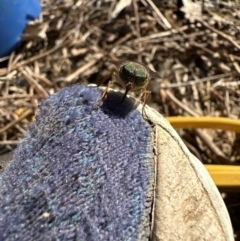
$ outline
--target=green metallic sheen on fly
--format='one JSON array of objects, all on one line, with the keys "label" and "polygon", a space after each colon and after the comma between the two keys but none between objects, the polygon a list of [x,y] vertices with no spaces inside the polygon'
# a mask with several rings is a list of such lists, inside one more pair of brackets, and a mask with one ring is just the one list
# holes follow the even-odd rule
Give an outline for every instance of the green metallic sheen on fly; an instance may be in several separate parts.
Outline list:
[{"label": "green metallic sheen on fly", "polygon": [[135,85],[137,86],[141,86],[146,83],[146,82],[148,79],[148,73],[147,69],[143,66],[137,63],[130,62],[121,66],[121,67],[119,70],[119,76],[122,80],[127,82],[128,81],[134,80]]},{"label": "green metallic sheen on fly", "polygon": [[101,97],[104,100],[107,96],[108,89],[110,84],[114,84],[119,85],[126,89],[122,100],[122,103],[126,97],[128,92],[131,91],[139,91],[143,92],[141,99],[143,102],[143,107],[144,107],[149,96],[151,92],[150,90],[147,90],[150,84],[151,79],[154,78],[159,77],[158,74],[152,71],[143,65],[138,63],[129,61],[124,61],[126,62],[113,62],[116,66],[118,68],[100,82],[99,85],[103,84],[104,82],[108,81],[108,84]]}]

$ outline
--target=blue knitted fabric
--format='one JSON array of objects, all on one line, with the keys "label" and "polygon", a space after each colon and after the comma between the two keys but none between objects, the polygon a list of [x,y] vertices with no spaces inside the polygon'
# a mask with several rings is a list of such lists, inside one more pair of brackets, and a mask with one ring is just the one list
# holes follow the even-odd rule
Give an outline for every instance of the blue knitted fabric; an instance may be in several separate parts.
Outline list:
[{"label": "blue knitted fabric", "polygon": [[13,160],[0,177],[0,240],[32,240],[36,241],[55,240],[84,240],[88,241],[113,240],[149,240],[149,235],[153,189],[153,160],[151,134],[151,127],[143,119],[140,113],[133,109],[130,102],[126,100],[122,105],[117,104],[122,100],[117,95],[111,94],[101,107],[96,108],[101,92],[97,87],[85,87],[81,85],[65,88],[41,103],[35,122],[31,126],[25,138],[15,152]]}]

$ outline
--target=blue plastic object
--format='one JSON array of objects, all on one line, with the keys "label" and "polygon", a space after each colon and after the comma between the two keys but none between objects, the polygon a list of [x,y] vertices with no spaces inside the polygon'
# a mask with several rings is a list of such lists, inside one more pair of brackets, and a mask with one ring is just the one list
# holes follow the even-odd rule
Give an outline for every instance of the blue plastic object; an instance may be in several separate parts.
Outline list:
[{"label": "blue plastic object", "polygon": [[39,17],[41,10],[41,5],[39,0],[0,0],[0,58],[8,55],[18,46],[21,41],[21,36],[25,29],[26,25],[29,21],[33,20]]}]

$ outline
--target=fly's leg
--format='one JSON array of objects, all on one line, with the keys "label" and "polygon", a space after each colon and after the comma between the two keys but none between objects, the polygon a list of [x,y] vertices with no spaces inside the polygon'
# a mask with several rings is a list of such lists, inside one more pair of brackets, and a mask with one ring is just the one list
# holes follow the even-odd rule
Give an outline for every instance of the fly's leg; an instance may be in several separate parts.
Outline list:
[{"label": "fly's leg", "polygon": [[106,87],[103,92],[100,99],[98,99],[104,101],[107,97],[108,92],[109,88],[110,87],[114,85],[118,85],[119,87],[119,84],[115,81],[114,80],[116,77],[116,73],[117,72],[113,71],[99,82],[98,85],[99,86],[106,82],[106,81],[108,82]]},{"label": "fly's leg", "polygon": [[110,84],[113,73],[111,72],[110,74],[106,76],[100,81],[99,82],[97,86],[99,87],[99,86],[103,84],[107,81],[107,83],[108,81],[107,86],[104,91],[100,99],[101,100],[105,100],[106,98],[109,86],[109,84]]},{"label": "fly's leg", "polygon": [[114,81],[109,81],[101,96],[101,100],[103,100],[104,101],[107,97],[109,87],[113,85],[114,83]]},{"label": "fly's leg", "polygon": [[99,97],[93,105],[94,110],[95,109],[99,109],[100,107],[101,106],[102,106],[104,100],[106,99],[109,86],[109,85],[111,81],[112,75],[113,73],[112,72],[99,81],[97,85],[98,87],[106,82],[108,82],[107,85],[102,94],[101,97]]},{"label": "fly's leg", "polygon": [[145,106],[148,101],[149,100],[151,95],[151,91],[149,90],[148,89],[150,85],[150,79],[152,78],[149,78],[147,82],[148,82],[144,89],[142,89],[143,95],[142,93],[141,100],[143,103],[142,112],[143,118],[145,114],[146,118],[148,118],[148,117],[145,111]]},{"label": "fly's leg", "polygon": [[145,111],[145,106],[148,101],[149,100],[151,95],[151,91],[149,90],[144,89],[143,92],[142,96],[141,97],[141,101],[143,102],[142,111],[142,115],[147,117],[148,119],[148,117]]}]

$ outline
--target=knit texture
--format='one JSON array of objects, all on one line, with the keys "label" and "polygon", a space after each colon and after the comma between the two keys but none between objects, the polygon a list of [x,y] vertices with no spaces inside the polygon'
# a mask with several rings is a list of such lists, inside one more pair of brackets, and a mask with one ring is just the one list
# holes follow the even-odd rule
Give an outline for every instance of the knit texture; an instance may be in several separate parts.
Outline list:
[{"label": "knit texture", "polygon": [[0,177],[0,240],[40,240],[84,240],[88,241],[111,240],[149,240],[149,235],[154,173],[151,134],[151,128],[148,123],[144,121],[140,113],[133,109],[131,103],[128,99],[120,106],[121,98],[114,94],[109,94],[108,98],[101,107],[99,107],[101,92],[97,87],[86,87],[78,85],[71,87],[65,88],[41,103],[35,122],[31,126],[25,138],[15,151],[13,160]]}]

